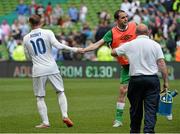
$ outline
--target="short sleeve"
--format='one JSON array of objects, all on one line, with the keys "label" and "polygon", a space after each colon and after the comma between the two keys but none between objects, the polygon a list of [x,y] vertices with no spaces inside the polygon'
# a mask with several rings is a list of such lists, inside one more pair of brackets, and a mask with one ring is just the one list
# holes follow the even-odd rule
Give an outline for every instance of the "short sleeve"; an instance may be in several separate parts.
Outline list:
[{"label": "short sleeve", "polygon": [[106,42],[104,43],[111,44],[112,42],[112,31],[110,30],[104,35],[103,40]]},{"label": "short sleeve", "polygon": [[164,58],[164,55],[162,50],[159,44],[157,46],[157,60],[160,59]]},{"label": "short sleeve", "polygon": [[128,46],[129,43],[125,43],[119,46],[120,47],[115,48],[115,50],[118,56],[123,55],[125,55],[127,51],[126,50]]}]

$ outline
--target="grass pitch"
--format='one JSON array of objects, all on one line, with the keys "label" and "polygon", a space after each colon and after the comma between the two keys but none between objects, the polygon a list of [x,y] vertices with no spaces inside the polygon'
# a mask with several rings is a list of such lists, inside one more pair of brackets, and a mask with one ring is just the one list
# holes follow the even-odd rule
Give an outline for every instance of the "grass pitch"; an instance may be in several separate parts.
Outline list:
[{"label": "grass pitch", "polygon": [[[124,110],[123,126],[119,128],[113,128],[112,123],[114,119],[116,103],[119,91],[118,92],[119,84],[118,79],[99,79],[101,80],[93,79],[64,79],[65,92],[68,100],[69,116],[73,121],[75,125],[71,128],[67,128],[62,122],[60,110],[58,106],[57,97],[51,85],[47,83],[47,94],[45,99],[47,103],[49,119],[51,124],[51,127],[47,129],[37,129],[33,127],[41,122],[40,118],[37,111],[36,102],[32,89],[32,83],[31,79],[0,79],[0,133],[129,133],[129,104],[128,100],[126,101],[125,112]],[[157,124],[155,129],[157,133],[180,133],[180,125],[177,124],[180,122],[179,112],[180,114],[180,95],[178,95],[174,98],[173,109],[173,120],[169,121],[163,116],[158,115]],[[180,80],[170,81],[170,88],[179,90]]]}]

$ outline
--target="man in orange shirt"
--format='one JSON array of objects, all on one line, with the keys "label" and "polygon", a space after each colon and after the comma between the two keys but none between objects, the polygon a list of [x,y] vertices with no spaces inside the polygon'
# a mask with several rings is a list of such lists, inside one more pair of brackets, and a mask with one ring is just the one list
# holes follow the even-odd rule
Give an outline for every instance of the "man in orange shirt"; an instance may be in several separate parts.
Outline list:
[{"label": "man in orange shirt", "polygon": [[[128,24],[128,15],[122,10],[118,10],[114,13],[114,17],[116,21],[117,25],[115,26],[105,34],[103,38],[96,42],[97,43],[92,44],[85,48],[83,52],[91,51],[96,49],[100,47],[105,44],[108,44],[111,48],[115,48],[121,45],[126,42],[130,41],[136,38],[136,33],[135,35],[136,27],[136,23],[132,22],[129,22]],[[114,122],[113,127],[117,127],[122,126],[122,117],[125,104],[125,98],[126,96],[129,79],[129,64],[127,58],[123,56],[119,56],[121,57],[117,57],[117,61],[119,62],[121,66],[120,83],[121,83],[120,90],[120,94],[117,102],[116,111],[116,118]]]}]

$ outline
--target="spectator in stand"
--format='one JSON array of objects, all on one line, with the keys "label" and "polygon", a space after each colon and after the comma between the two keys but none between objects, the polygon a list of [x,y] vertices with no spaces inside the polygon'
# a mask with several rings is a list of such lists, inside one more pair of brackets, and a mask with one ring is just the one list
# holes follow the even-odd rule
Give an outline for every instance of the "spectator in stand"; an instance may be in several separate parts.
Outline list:
[{"label": "spectator in stand", "polygon": [[131,7],[131,3],[127,0],[123,0],[123,1],[120,6],[120,9],[124,11],[129,15],[129,14]]},{"label": "spectator in stand", "polygon": [[30,14],[31,15],[36,14],[36,9],[37,11],[38,6],[35,1],[36,0],[32,0],[31,3],[30,8],[29,6]]},{"label": "spectator in stand", "polygon": [[28,15],[29,12],[28,7],[25,3],[24,5],[24,0],[20,0],[19,3],[16,8],[16,11],[18,15]]},{"label": "spectator in stand", "polygon": [[167,48],[166,45],[166,40],[163,35],[162,31],[163,30],[159,28],[157,31],[157,33],[155,33],[154,38],[154,40],[158,42],[160,44],[163,51],[164,53]]},{"label": "spectator in stand", "polygon": [[157,30],[159,27],[161,27],[161,23],[162,25],[161,20],[161,13],[162,12],[159,11],[155,12],[155,26]]},{"label": "spectator in stand", "polygon": [[167,40],[167,44],[166,44],[169,51],[173,57],[174,57],[176,49],[176,43],[172,36],[170,35],[168,39]]},{"label": "spectator in stand", "polygon": [[1,28],[3,32],[5,37],[4,36],[6,42],[11,31],[10,25],[8,24],[6,20],[3,20],[2,25],[1,23]]},{"label": "spectator in stand", "polygon": [[7,43],[7,47],[9,54],[9,59],[12,60],[13,60],[13,53],[14,49],[17,47],[17,43],[16,40],[11,36],[13,35],[10,35]]},{"label": "spectator in stand", "polygon": [[[93,40],[94,34],[90,27],[88,23],[84,23],[83,26],[81,33],[85,35],[86,36],[86,40],[85,38],[86,41],[88,39],[89,40]],[[84,40],[84,44],[85,44],[85,42]]]},{"label": "spectator in stand", "polygon": [[45,14],[46,18],[46,24],[51,25],[51,19],[53,10],[51,4],[51,2],[48,2],[48,4],[46,8]]},{"label": "spectator in stand", "polygon": [[148,26],[150,21],[150,18],[148,10],[144,8],[143,10],[142,8],[142,22]]},{"label": "spectator in stand", "polygon": [[96,42],[100,40],[101,38],[102,40],[102,37],[112,28],[107,24],[109,23],[105,20],[101,21],[96,31],[95,36],[95,40]]},{"label": "spectator in stand", "polygon": [[137,9],[135,12],[134,16],[133,16],[132,20],[138,24],[140,24],[142,21],[140,13],[141,12]]},{"label": "spectator in stand", "polygon": [[40,3],[37,8],[36,10],[36,14],[42,17],[44,16],[45,10],[44,6]]},{"label": "spectator in stand", "polygon": [[73,44],[71,45],[75,46],[73,45],[84,46],[85,42],[86,42],[87,36],[85,33],[79,32],[73,32]]},{"label": "spectator in stand", "polygon": [[18,15],[18,20],[21,21],[25,21],[26,19],[26,17],[24,16],[29,15],[29,9],[28,5],[24,4],[24,0],[19,0],[19,3],[16,8],[16,12]]},{"label": "spectator in stand", "polygon": [[157,31],[155,19],[155,13],[154,12],[149,15],[149,19],[148,26],[150,30],[151,28],[151,33],[153,37],[154,37],[154,36]]},{"label": "spectator in stand", "polygon": [[168,19],[166,13],[163,13],[163,22],[162,27],[163,31],[163,35],[167,40],[168,36]]},{"label": "spectator in stand", "polygon": [[173,0],[162,0],[165,2],[162,3],[166,9],[167,13],[168,12],[172,11],[173,4]]},{"label": "spectator in stand", "polygon": [[164,57],[165,61],[169,62],[172,61],[172,57],[173,58],[171,54],[168,49],[165,49],[164,53]]},{"label": "spectator in stand", "polygon": [[30,27],[29,27],[28,23],[24,22],[20,22],[19,24],[19,28],[21,32],[21,38],[22,38],[30,31]]},{"label": "spectator in stand", "polygon": [[63,20],[62,18],[61,18],[58,23],[61,27],[62,25],[62,28],[71,28],[72,26],[72,22],[69,16],[64,16]]},{"label": "spectator in stand", "polygon": [[41,23],[42,25],[46,24],[45,19],[45,9],[43,5],[41,4],[43,3],[39,3],[39,4],[36,10],[36,15],[39,15],[41,18]]},{"label": "spectator in stand", "polygon": [[87,6],[84,4],[82,4],[80,8],[79,16],[79,20],[83,23],[87,22],[86,21],[86,17],[88,10]]},{"label": "spectator in stand", "polygon": [[159,11],[161,13],[165,13],[166,11],[165,7],[159,2],[158,2],[154,5],[156,9],[156,11]]},{"label": "spectator in stand", "polygon": [[53,8],[53,20],[52,18],[53,24],[58,24],[59,20],[64,18],[62,18],[64,14],[64,13],[63,9],[62,9],[60,4],[56,4],[55,8]]},{"label": "spectator in stand", "polygon": [[78,22],[79,18],[79,12],[77,8],[76,8],[74,4],[73,3],[71,7],[69,7],[68,12],[68,14],[72,22],[76,22],[74,23]]},{"label": "spectator in stand", "polygon": [[173,11],[180,13],[180,6],[179,8],[180,4],[180,1],[178,0],[174,0],[173,7]]},{"label": "spectator in stand", "polygon": [[140,8],[140,1],[139,0],[135,0],[131,2],[131,11],[134,15],[136,11],[136,10]]},{"label": "spectator in stand", "polygon": [[132,7],[131,3],[127,0],[123,0],[123,1],[120,6],[120,9],[125,11],[128,15],[129,19],[132,19],[133,15],[135,11],[134,11],[137,7],[136,8],[134,3],[133,6],[135,7]]},{"label": "spectator in stand", "polygon": [[19,21],[18,20],[14,20],[14,22],[11,27],[12,35],[15,40],[20,40],[21,38],[21,31],[19,25]]},{"label": "spectator in stand", "polygon": [[4,41],[4,33],[0,25],[0,43],[1,45]]},{"label": "spectator in stand", "polygon": [[174,19],[176,20],[176,26],[175,30],[176,36],[179,36],[180,34],[180,13],[178,14],[176,14]]},{"label": "spectator in stand", "polygon": [[113,61],[114,59],[115,58],[111,56],[111,50],[108,46],[104,45],[100,47],[97,51],[97,61]]},{"label": "spectator in stand", "polygon": [[98,12],[99,16],[100,22],[102,21],[106,21],[110,22],[110,19],[111,17],[107,10],[102,10],[99,14]]},{"label": "spectator in stand", "polygon": [[13,52],[12,56],[14,61],[25,61],[26,60],[23,44],[22,46],[22,41],[21,40],[17,40],[17,45]]}]

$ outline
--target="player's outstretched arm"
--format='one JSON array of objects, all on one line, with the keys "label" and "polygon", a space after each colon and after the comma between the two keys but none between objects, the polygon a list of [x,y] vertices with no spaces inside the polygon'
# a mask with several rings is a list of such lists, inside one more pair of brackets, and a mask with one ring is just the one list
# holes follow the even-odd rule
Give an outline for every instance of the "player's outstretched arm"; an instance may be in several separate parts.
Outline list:
[{"label": "player's outstretched arm", "polygon": [[84,51],[85,52],[92,51],[98,48],[104,44],[106,42],[102,39],[96,42],[97,43],[92,43],[88,45],[89,46],[83,49]]},{"label": "player's outstretched arm", "polygon": [[83,48],[73,47],[69,47],[68,45],[61,43],[57,41],[55,44],[57,44],[55,46],[59,49],[63,49],[67,50],[78,53],[83,53]]},{"label": "player's outstretched arm", "polygon": [[77,48],[77,53],[84,53],[84,48]]},{"label": "player's outstretched arm", "polygon": [[59,42],[55,37],[54,33],[53,32],[49,30],[48,35],[49,33],[49,39],[52,45],[58,49],[63,49],[68,50],[74,52],[78,52],[78,48],[74,47],[69,47],[69,46],[64,44],[64,43]]}]

